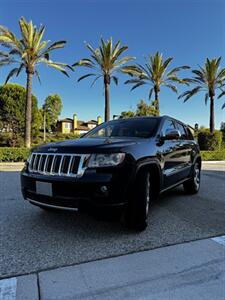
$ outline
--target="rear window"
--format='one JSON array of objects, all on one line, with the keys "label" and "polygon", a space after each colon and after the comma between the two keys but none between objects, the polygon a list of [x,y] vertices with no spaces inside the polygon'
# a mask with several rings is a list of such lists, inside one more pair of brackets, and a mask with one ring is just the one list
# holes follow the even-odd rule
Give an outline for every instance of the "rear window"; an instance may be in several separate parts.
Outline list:
[{"label": "rear window", "polygon": [[155,133],[157,129],[159,121],[159,119],[157,118],[145,118],[147,119],[142,118],[138,119],[139,118],[131,119],[133,118],[129,119],[117,120],[104,123],[101,125],[95,128],[88,133],[83,137],[87,138],[91,138],[122,137],[127,138],[131,137],[142,138],[148,138],[152,137]]}]

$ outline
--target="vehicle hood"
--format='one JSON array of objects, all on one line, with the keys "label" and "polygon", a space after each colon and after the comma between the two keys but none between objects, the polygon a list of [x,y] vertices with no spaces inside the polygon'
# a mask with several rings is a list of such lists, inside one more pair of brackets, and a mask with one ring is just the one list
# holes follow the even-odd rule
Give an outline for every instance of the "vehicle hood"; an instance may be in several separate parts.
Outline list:
[{"label": "vehicle hood", "polygon": [[37,147],[34,151],[38,152],[59,153],[90,153],[110,152],[124,151],[126,147],[132,146],[136,144],[142,143],[146,141],[146,139],[134,138],[79,138],[81,139],[70,140],[66,140],[61,142],[57,142],[51,143]]}]

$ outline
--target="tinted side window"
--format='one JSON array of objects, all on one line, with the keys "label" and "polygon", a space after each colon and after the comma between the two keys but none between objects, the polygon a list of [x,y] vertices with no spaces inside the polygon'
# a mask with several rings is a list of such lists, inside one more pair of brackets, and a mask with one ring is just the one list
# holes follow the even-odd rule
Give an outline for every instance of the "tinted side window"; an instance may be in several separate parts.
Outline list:
[{"label": "tinted side window", "polygon": [[187,134],[183,125],[179,123],[176,122],[176,126],[178,130],[179,130],[181,135],[181,139],[186,140],[184,139],[188,139]]},{"label": "tinted side window", "polygon": [[165,135],[167,130],[175,129],[175,126],[173,121],[169,119],[166,119],[164,122],[164,123],[162,127],[161,134],[164,136]]}]

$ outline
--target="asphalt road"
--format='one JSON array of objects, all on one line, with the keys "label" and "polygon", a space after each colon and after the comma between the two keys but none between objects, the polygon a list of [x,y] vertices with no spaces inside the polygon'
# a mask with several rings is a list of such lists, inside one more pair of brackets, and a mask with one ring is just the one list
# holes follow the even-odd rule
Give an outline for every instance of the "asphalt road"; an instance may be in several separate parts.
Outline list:
[{"label": "asphalt road", "polygon": [[182,188],[178,188],[163,195],[158,203],[154,205],[149,218],[149,225],[146,231],[141,233],[132,232],[124,228],[117,222],[100,221],[90,214],[68,213],[64,212],[50,213],[45,212],[23,200],[20,192],[19,171],[0,171],[0,253],[1,257],[0,266],[0,278],[30,273],[62,266],[66,266],[83,262],[129,253],[171,245],[225,234],[225,163],[205,165],[202,174],[202,182],[199,194],[192,196],[184,195]]}]

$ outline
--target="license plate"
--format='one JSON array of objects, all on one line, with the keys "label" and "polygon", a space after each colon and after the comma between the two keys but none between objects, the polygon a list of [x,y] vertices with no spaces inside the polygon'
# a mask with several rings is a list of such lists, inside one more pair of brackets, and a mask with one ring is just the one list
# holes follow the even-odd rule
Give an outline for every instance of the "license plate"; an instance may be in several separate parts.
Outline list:
[{"label": "license plate", "polygon": [[42,182],[36,181],[36,193],[39,194],[48,196],[52,197],[52,183],[44,182]]}]

